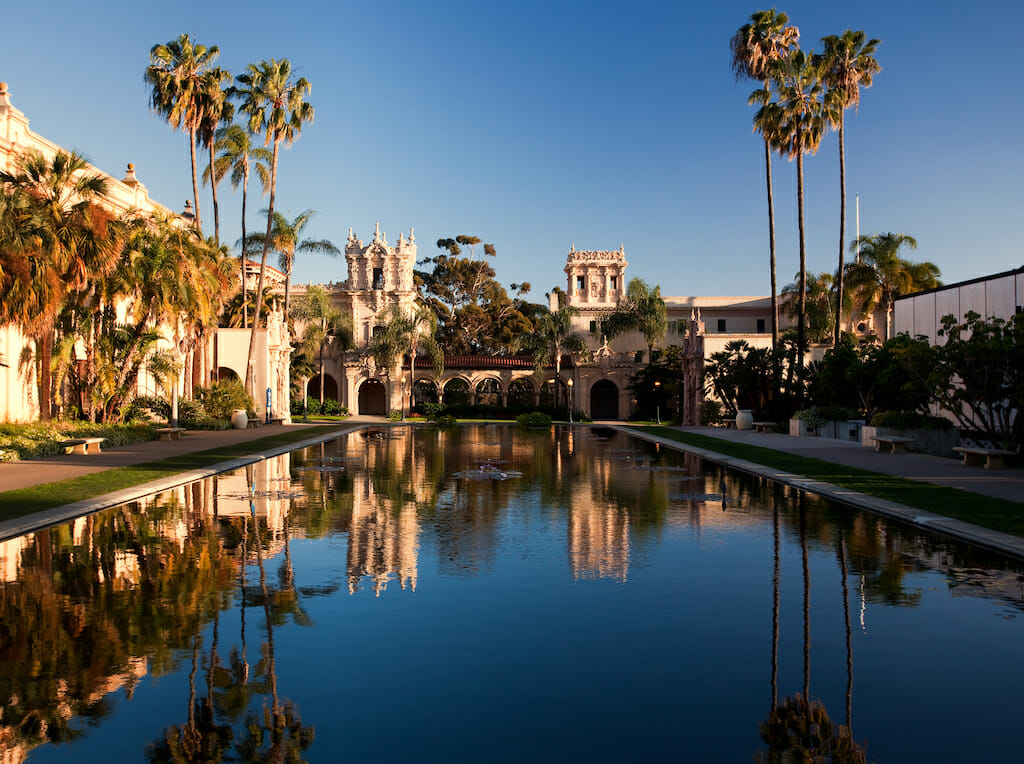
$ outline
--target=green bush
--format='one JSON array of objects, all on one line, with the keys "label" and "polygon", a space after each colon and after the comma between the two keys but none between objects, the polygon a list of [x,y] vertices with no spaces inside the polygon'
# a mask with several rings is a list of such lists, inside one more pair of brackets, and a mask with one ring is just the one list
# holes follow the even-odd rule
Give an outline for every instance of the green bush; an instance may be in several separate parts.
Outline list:
[{"label": "green bush", "polygon": [[391,411],[387,416],[388,421],[396,422],[404,420],[404,416],[402,411],[397,409]]},{"label": "green bush", "polygon": [[[325,399],[322,405],[318,399],[307,399],[307,411],[309,416],[349,416],[349,410],[338,401],[331,399]],[[291,399],[290,412],[293,417],[303,416],[303,403],[302,399]]]},{"label": "green bush", "polygon": [[722,405],[719,401],[711,399],[705,399],[701,405],[701,425],[706,426],[711,426],[720,424],[723,419],[723,409]]},{"label": "green bush", "polygon": [[247,411],[254,411],[254,406],[251,398],[244,388],[242,382],[236,379],[229,379],[213,383],[209,388],[196,388],[194,392],[196,399],[210,417],[215,419],[230,420],[234,409],[243,409]]},{"label": "green bush", "polygon": [[52,422],[45,424],[41,423],[0,425],[0,449],[3,453],[1,461],[17,461],[21,459],[46,457],[64,453],[65,449],[59,444],[64,440],[83,437],[101,437],[106,439],[105,447],[121,446],[153,440],[153,427],[148,424],[94,424],[86,422]]},{"label": "green bush", "polygon": [[535,411],[536,412],[520,414],[516,419],[517,424],[520,426],[534,428],[541,428],[550,427],[552,423],[552,418],[543,412]]},{"label": "green bush", "polygon": [[874,427],[882,427],[901,430],[919,429],[948,430],[953,428],[954,423],[946,418],[926,415],[910,411],[882,411],[871,418],[870,425]]}]

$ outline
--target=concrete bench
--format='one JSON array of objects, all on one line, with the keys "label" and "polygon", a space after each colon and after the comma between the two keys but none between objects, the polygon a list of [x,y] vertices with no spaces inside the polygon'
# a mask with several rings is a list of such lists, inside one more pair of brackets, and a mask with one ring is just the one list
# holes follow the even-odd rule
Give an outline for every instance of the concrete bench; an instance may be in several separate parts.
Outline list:
[{"label": "concrete bench", "polygon": [[161,440],[179,440],[181,436],[186,430],[185,428],[177,427],[168,427],[164,428],[158,428],[153,431],[159,435]]},{"label": "concrete bench", "polygon": [[763,433],[771,433],[776,431],[776,423],[768,421],[754,421],[752,424],[756,432]]},{"label": "concrete bench", "polygon": [[70,448],[72,453],[80,454],[101,453],[101,444],[107,439],[98,437],[89,437],[87,438],[75,438],[62,441],[60,445],[65,448]]},{"label": "concrete bench", "polygon": [[960,453],[962,457],[962,464],[972,466],[983,466],[987,469],[1006,469],[1005,457],[1015,455],[1014,451],[1002,449],[979,447],[954,447],[953,451]]},{"label": "concrete bench", "polygon": [[914,442],[914,438],[895,436],[875,436],[870,439],[875,441],[875,450],[878,452],[886,452],[896,454],[907,453],[907,444]]},{"label": "concrete bench", "polygon": [[247,429],[256,429],[262,426],[262,421],[258,418],[249,418],[247,421]]},{"label": "concrete bench", "polygon": [[272,425],[282,425],[285,421],[286,417],[271,417],[268,423]]}]

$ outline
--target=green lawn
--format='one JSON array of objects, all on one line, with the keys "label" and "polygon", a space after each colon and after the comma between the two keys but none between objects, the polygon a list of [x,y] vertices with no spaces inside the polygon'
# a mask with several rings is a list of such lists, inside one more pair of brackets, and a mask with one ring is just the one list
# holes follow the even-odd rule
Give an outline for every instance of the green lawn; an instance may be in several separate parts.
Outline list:
[{"label": "green lawn", "polygon": [[[704,435],[655,426],[631,428],[728,456],[850,489],[869,495],[964,521],[1009,534],[1024,537],[1024,503],[989,497],[953,488],[943,487],[786,453],[763,447],[737,443]],[[958,466],[951,460],[951,468]]]},{"label": "green lawn", "polygon": [[211,466],[224,461],[325,434],[344,432],[334,424],[282,432],[274,435],[203,451],[184,454],[162,460],[93,473],[79,477],[0,493],[0,520],[8,520],[109,493],[192,470]]}]

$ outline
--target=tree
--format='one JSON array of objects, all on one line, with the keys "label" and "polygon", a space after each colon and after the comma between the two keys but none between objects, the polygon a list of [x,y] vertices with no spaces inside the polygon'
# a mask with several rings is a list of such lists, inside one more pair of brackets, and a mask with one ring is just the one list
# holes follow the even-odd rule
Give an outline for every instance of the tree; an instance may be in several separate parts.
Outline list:
[{"label": "tree", "polygon": [[561,368],[562,356],[567,352],[588,359],[592,356],[586,340],[582,335],[572,331],[572,319],[579,314],[579,310],[569,305],[560,305],[556,311],[547,311],[539,316],[533,333],[520,335],[517,340],[516,349],[526,351],[533,359],[535,370],[538,375],[543,373],[544,366],[554,365],[556,382],[555,393],[555,405],[558,405],[558,392],[561,380]]},{"label": "tree", "polygon": [[662,341],[667,333],[667,308],[660,294],[660,286],[655,286],[653,290],[641,278],[633,278],[628,285],[625,299],[619,301],[614,312],[601,323],[602,330],[610,339],[631,330],[636,330],[642,334],[648,347],[648,364],[653,361],[652,354],[654,345]]},{"label": "tree", "polygon": [[[300,239],[303,231],[316,212],[312,210],[306,210],[290,221],[278,211],[273,214],[273,223],[270,235],[270,249],[278,254],[280,267],[285,275],[284,310],[284,322],[288,324],[290,293],[290,280],[295,258],[296,252],[313,252],[334,255],[340,254],[338,247],[328,240]],[[246,244],[253,249],[263,248],[266,238],[264,234],[253,234]],[[248,255],[243,248],[243,259]]]},{"label": "tree", "polygon": [[[808,274],[805,280],[806,289],[805,304],[805,320],[807,327],[807,341],[813,343],[824,343],[832,341],[835,327],[833,320],[835,313],[834,307],[836,298],[836,279],[832,274],[825,272],[818,274]],[[788,314],[795,317],[797,313],[797,302],[799,273],[795,275],[796,281],[783,288],[782,294]],[[848,299],[844,309],[849,311],[850,303]]]},{"label": "tree", "polygon": [[201,231],[201,218],[198,194],[198,178],[196,156],[197,134],[203,122],[206,91],[208,87],[207,75],[219,54],[219,47],[194,44],[187,34],[182,34],[175,40],[153,46],[150,52],[150,64],[145,71],[145,79],[150,88],[150,106],[175,129],[183,129],[189,136],[196,229]]},{"label": "tree", "polygon": [[248,328],[246,308],[246,274],[245,267],[247,256],[246,216],[247,190],[250,173],[255,170],[265,195],[269,189],[270,181],[270,170],[268,164],[272,158],[272,153],[265,148],[253,145],[251,141],[252,134],[238,124],[217,129],[215,148],[220,152],[214,161],[213,174],[220,179],[230,171],[232,188],[237,188],[241,182],[242,188],[240,277],[241,303],[241,328]]},{"label": "tree", "polygon": [[51,363],[54,344],[54,325],[68,295],[89,288],[91,280],[105,276],[116,265],[117,239],[109,214],[93,201],[106,192],[107,184],[103,178],[89,171],[87,162],[80,154],[58,151],[51,160],[35,152],[22,156],[12,172],[0,172],[0,182],[9,196],[8,213],[16,218],[8,226],[7,238],[16,237],[19,249],[8,250],[5,277],[0,285],[0,321],[16,325],[35,339],[40,416],[42,421],[49,421],[51,414]]},{"label": "tree", "polygon": [[833,114],[838,120],[833,126],[838,125],[840,173],[840,234],[836,292],[839,296],[835,309],[835,327],[833,335],[837,346],[841,333],[841,310],[844,294],[845,213],[846,209],[845,162],[845,111],[852,106],[856,109],[860,99],[860,87],[871,87],[873,75],[880,71],[880,66],[873,56],[879,41],[875,39],[865,41],[865,32],[848,30],[840,36],[828,36],[821,39],[825,49],[820,57],[822,68],[822,79],[827,89],[826,98],[830,98],[836,107]]},{"label": "tree", "polygon": [[219,206],[217,196],[217,186],[222,176],[210,171],[215,163],[215,153],[216,136],[219,125],[231,123],[235,107],[228,99],[228,95],[223,86],[229,84],[233,78],[229,72],[217,67],[206,72],[203,76],[203,87],[200,98],[200,107],[201,116],[196,138],[208,149],[209,163],[203,175],[204,182],[209,180],[211,185],[215,227],[214,236],[215,242],[219,247]]},{"label": "tree", "polygon": [[941,285],[939,268],[931,262],[913,263],[899,256],[900,248],[905,245],[913,249],[917,248],[917,242],[912,236],[890,232],[862,236],[851,243],[850,250],[860,252],[860,261],[849,264],[846,273],[854,298],[863,314],[871,315],[877,306],[881,306],[885,321],[883,340],[889,339],[894,298]]},{"label": "tree", "polygon": [[[770,9],[752,14],[750,22],[739,29],[730,42],[732,57],[732,66],[737,78],[761,81],[766,92],[771,88],[771,68],[797,46],[799,38],[799,28],[788,24],[787,14]],[[776,279],[776,259],[770,142],[768,134],[761,130],[764,140],[769,229],[772,321],[772,336],[773,348],[778,342],[778,305]],[[755,130],[760,130],[755,121]]]},{"label": "tree", "polygon": [[305,350],[315,350],[319,353],[320,403],[324,403],[324,350],[328,342],[337,338],[339,349],[343,352],[353,346],[351,318],[335,307],[323,287],[315,285],[309,287],[306,293],[296,304],[295,317],[306,322],[300,347]]},{"label": "tree", "polygon": [[777,150],[797,162],[797,178],[800,273],[799,280],[797,342],[799,350],[798,363],[803,366],[803,353],[806,349],[805,335],[806,245],[804,212],[803,156],[817,152],[823,136],[829,108],[822,100],[823,87],[813,55],[795,49],[771,68],[772,79],[778,90],[778,102],[771,102],[769,89],[757,91],[751,96],[751,100],[763,104],[755,118],[755,122]]},{"label": "tree", "polygon": [[[229,92],[242,100],[240,111],[249,116],[248,129],[253,135],[264,134],[264,146],[272,146],[269,204],[267,210],[267,224],[257,289],[256,317],[260,315],[268,254],[271,248],[279,150],[281,145],[289,146],[299,137],[303,124],[313,121],[314,109],[305,99],[310,90],[310,84],[305,78],[293,79],[291,65],[287,59],[271,60],[248,65],[247,71],[236,78],[238,85]],[[246,375],[246,389],[253,394],[256,335],[259,321],[254,319],[248,351]]]},{"label": "tree", "polygon": [[374,332],[368,350],[379,366],[391,370],[404,354],[408,353],[410,357],[410,376],[408,394],[411,396],[415,381],[415,366],[418,353],[422,349],[431,357],[435,377],[440,378],[444,368],[444,352],[436,340],[437,320],[432,310],[426,305],[417,306],[410,315],[403,315],[398,305],[392,305],[383,324],[378,324],[379,329]]}]

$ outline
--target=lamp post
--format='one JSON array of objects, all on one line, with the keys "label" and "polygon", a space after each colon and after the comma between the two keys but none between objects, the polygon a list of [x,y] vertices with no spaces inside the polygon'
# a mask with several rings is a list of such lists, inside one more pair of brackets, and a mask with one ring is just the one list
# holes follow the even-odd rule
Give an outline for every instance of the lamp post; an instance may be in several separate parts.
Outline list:
[{"label": "lamp post", "polygon": [[654,383],[655,388],[656,404],[656,420],[658,425],[661,425],[660,414],[660,391],[661,381],[657,379]]},{"label": "lamp post", "polygon": [[400,380],[401,384],[401,400],[400,402],[401,420],[405,422],[405,401],[406,377],[403,375]]},{"label": "lamp post", "polygon": [[573,381],[570,377],[567,381],[568,391],[569,413],[569,423],[573,425],[573,394]]}]

